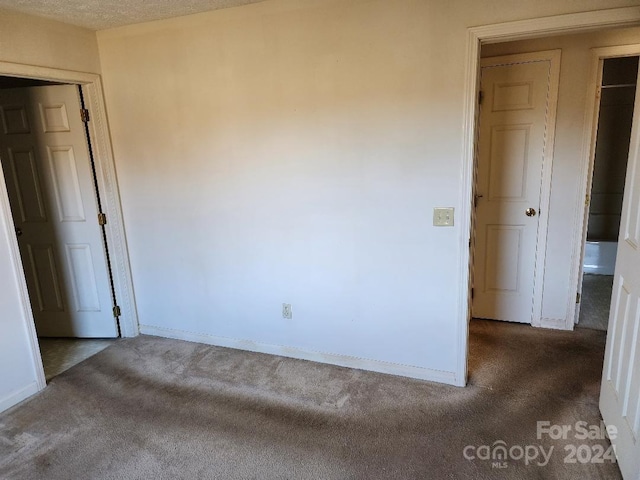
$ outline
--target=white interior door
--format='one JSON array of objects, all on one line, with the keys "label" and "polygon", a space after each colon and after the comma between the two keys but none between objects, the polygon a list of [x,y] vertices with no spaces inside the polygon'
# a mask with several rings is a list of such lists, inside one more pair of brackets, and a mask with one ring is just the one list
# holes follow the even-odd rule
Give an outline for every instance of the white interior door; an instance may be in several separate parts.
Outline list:
[{"label": "white interior door", "polygon": [[481,68],[481,86],[482,102],[480,106],[476,190],[476,219],[474,264],[473,317],[527,323],[532,321],[543,169],[550,121],[551,60],[522,61],[515,63],[513,57],[503,60],[499,58],[484,59]]},{"label": "white interior door", "polygon": [[87,141],[80,113],[79,93],[76,86],[60,85],[0,90],[0,110],[2,121],[0,136],[0,154],[37,330],[39,336],[74,337],[117,337],[117,325],[113,316],[111,290],[102,235],[97,217],[98,211]]},{"label": "white interior door", "polygon": [[616,427],[617,435],[611,438],[624,479],[640,479],[640,355],[638,351],[640,344],[640,96],[636,92],[633,123],[625,188],[611,307],[601,389],[600,407],[605,423]]}]

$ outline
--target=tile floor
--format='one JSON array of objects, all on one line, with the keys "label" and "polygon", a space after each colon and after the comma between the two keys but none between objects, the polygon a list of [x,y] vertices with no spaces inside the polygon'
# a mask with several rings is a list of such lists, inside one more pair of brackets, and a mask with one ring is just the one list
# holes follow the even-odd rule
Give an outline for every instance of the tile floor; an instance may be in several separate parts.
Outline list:
[{"label": "tile floor", "polygon": [[39,338],[40,349],[47,381],[75,365],[103,350],[118,340],[116,339],[87,339],[65,338]]}]

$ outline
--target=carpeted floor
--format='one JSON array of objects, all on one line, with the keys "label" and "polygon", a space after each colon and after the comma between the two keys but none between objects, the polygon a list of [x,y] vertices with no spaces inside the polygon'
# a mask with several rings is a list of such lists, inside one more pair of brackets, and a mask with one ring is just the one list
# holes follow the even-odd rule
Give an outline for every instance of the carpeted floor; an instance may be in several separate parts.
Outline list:
[{"label": "carpeted floor", "polygon": [[[147,336],[123,340],[54,378],[44,392],[0,415],[0,478],[5,479],[400,479],[568,478],[573,479],[620,478],[617,466],[609,462],[598,464],[565,463],[565,445],[609,445],[606,441],[536,438],[536,421],[573,426],[578,421],[599,424],[597,403],[605,338],[604,332],[584,329],[573,332],[546,331],[526,326],[487,321],[471,322],[470,386],[462,388],[290,359]],[[527,466],[516,450],[506,464],[492,465],[492,461],[464,458],[465,447],[493,446],[499,440],[511,447],[552,449],[548,464],[540,467],[541,455]],[[484,450],[466,449],[469,457]]]}]

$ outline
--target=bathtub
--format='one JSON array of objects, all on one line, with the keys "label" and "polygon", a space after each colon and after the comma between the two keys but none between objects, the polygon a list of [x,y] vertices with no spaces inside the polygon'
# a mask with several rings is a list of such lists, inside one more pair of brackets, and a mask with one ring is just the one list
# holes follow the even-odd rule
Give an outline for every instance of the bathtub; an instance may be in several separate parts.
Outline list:
[{"label": "bathtub", "polygon": [[614,271],[617,251],[617,242],[605,241],[587,241],[585,245],[585,251],[583,269],[584,274],[614,275]]}]

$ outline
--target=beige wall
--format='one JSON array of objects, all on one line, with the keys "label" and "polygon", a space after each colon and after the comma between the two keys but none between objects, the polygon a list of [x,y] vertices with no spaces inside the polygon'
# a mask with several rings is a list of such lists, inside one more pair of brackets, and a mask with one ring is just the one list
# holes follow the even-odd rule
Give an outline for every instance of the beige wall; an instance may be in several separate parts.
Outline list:
[{"label": "beige wall", "polygon": [[[630,1],[503,1],[350,0],[273,0],[255,5],[99,32],[98,38],[141,323],[145,331],[267,350],[274,345],[418,367],[427,377],[451,380],[455,373],[459,330],[458,285],[459,228],[433,228],[432,209],[437,206],[460,206],[464,73],[467,27],[484,24],[635,4]],[[281,303],[293,304],[293,321],[281,318]],[[566,287],[556,303],[563,304],[568,294]],[[582,119],[567,120],[577,128]]]},{"label": "beige wall", "polygon": [[584,117],[587,106],[587,91],[591,65],[591,48],[627,44],[640,43],[640,28],[625,28],[580,35],[563,36],[483,46],[482,56],[492,56],[555,49],[562,49],[561,71],[557,117],[549,224],[548,247],[544,276],[543,317],[552,318],[566,318],[568,300],[575,297],[574,285],[570,283],[573,244],[576,240],[573,221],[577,210],[583,211],[584,206],[583,199],[579,199],[581,166],[585,161],[582,150]]},{"label": "beige wall", "polygon": [[[18,286],[21,273],[11,261],[11,243],[15,242],[4,182],[0,180],[0,204],[5,206],[5,216],[0,216],[0,326],[3,330],[0,334],[0,411],[11,406],[37,390],[37,367],[31,354],[32,350],[28,333],[28,324]],[[98,73],[100,68],[95,33],[83,29],[29,16],[0,11],[0,61]]]},{"label": "beige wall", "polygon": [[12,62],[40,66],[95,73],[100,73],[100,65],[95,32],[82,28],[41,18],[8,11],[0,9],[0,61]]}]

